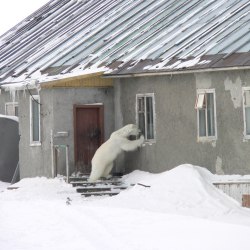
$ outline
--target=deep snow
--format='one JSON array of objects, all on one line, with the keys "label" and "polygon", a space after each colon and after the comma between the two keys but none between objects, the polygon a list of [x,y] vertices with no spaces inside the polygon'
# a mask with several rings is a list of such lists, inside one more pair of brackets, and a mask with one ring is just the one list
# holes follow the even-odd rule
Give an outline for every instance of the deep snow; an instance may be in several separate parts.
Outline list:
[{"label": "deep snow", "polygon": [[[114,197],[96,198],[83,198],[68,184],[61,178],[49,179],[42,177],[24,179],[14,185],[20,187],[15,190],[6,190],[6,183],[0,183],[0,249],[16,250],[57,249],[92,249],[111,250],[136,249],[201,250],[249,250],[250,220],[250,209],[243,208],[234,200],[213,186],[211,182],[226,178],[233,178],[229,176],[219,176],[213,175],[203,168],[186,164],[160,174],[152,174],[140,171],[136,171],[122,178],[127,184],[140,183],[151,187],[146,187],[139,185],[134,186]],[[67,206],[67,197],[71,200]]]}]

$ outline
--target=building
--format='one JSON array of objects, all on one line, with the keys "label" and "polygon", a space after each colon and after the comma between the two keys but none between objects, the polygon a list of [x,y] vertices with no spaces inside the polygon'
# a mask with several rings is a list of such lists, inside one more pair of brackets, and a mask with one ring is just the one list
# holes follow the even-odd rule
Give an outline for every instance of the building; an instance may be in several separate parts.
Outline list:
[{"label": "building", "polygon": [[128,123],[136,123],[143,131],[146,138],[145,145],[137,152],[129,153],[117,161],[115,171],[122,172],[140,169],[152,172],[160,172],[172,168],[181,163],[190,163],[206,167],[214,173],[237,174],[250,174],[250,162],[250,74],[250,2],[246,0],[240,1],[227,0],[223,1],[192,0],[187,2],[175,1],[113,1],[109,0],[97,1],[52,0],[0,37],[0,82],[1,86],[0,111],[3,112],[5,104],[9,102],[18,107],[20,139],[20,177],[41,175],[52,176],[57,173],[65,175],[66,146],[68,146],[70,171],[90,172],[90,160],[96,148],[107,139],[112,131]]}]

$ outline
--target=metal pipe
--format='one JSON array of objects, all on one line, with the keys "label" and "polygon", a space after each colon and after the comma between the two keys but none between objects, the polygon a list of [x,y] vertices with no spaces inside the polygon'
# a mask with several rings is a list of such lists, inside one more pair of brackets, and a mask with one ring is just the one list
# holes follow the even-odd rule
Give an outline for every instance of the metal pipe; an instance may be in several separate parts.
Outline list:
[{"label": "metal pipe", "polygon": [[67,183],[69,183],[69,156],[68,158],[69,147],[67,144],[65,148],[66,154],[66,173]]},{"label": "metal pipe", "polygon": [[18,162],[14,173],[13,177],[11,181],[11,184],[14,184],[16,181],[18,173],[19,166],[19,162]]},{"label": "metal pipe", "polygon": [[53,129],[51,129],[51,136],[50,134],[51,138],[51,162],[52,162],[51,164],[52,178],[55,178],[55,173],[54,158],[54,146],[53,133]]}]

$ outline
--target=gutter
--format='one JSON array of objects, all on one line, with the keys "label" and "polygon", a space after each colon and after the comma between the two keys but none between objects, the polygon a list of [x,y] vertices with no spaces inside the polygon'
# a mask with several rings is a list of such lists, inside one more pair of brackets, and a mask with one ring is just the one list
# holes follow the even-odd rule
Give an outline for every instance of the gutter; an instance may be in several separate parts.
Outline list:
[{"label": "gutter", "polygon": [[10,83],[5,82],[0,85],[0,89],[4,89],[6,91],[10,91],[14,90],[16,91],[30,89],[36,89],[39,83],[39,82],[33,79],[29,80],[31,81],[25,80],[24,80],[17,82],[8,82]]}]

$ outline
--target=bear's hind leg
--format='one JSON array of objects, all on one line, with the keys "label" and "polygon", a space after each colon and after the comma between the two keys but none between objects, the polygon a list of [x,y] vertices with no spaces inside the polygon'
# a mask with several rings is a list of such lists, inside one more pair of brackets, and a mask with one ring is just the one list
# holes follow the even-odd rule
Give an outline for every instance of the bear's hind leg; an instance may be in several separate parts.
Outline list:
[{"label": "bear's hind leg", "polygon": [[107,166],[106,167],[104,170],[103,175],[102,173],[102,177],[108,178],[111,177],[110,173],[113,167],[113,163],[112,163]]},{"label": "bear's hind leg", "polygon": [[98,168],[92,164],[92,170],[90,176],[88,180],[89,182],[93,182],[97,181],[101,176],[102,178],[103,172],[104,170],[102,168]]}]

